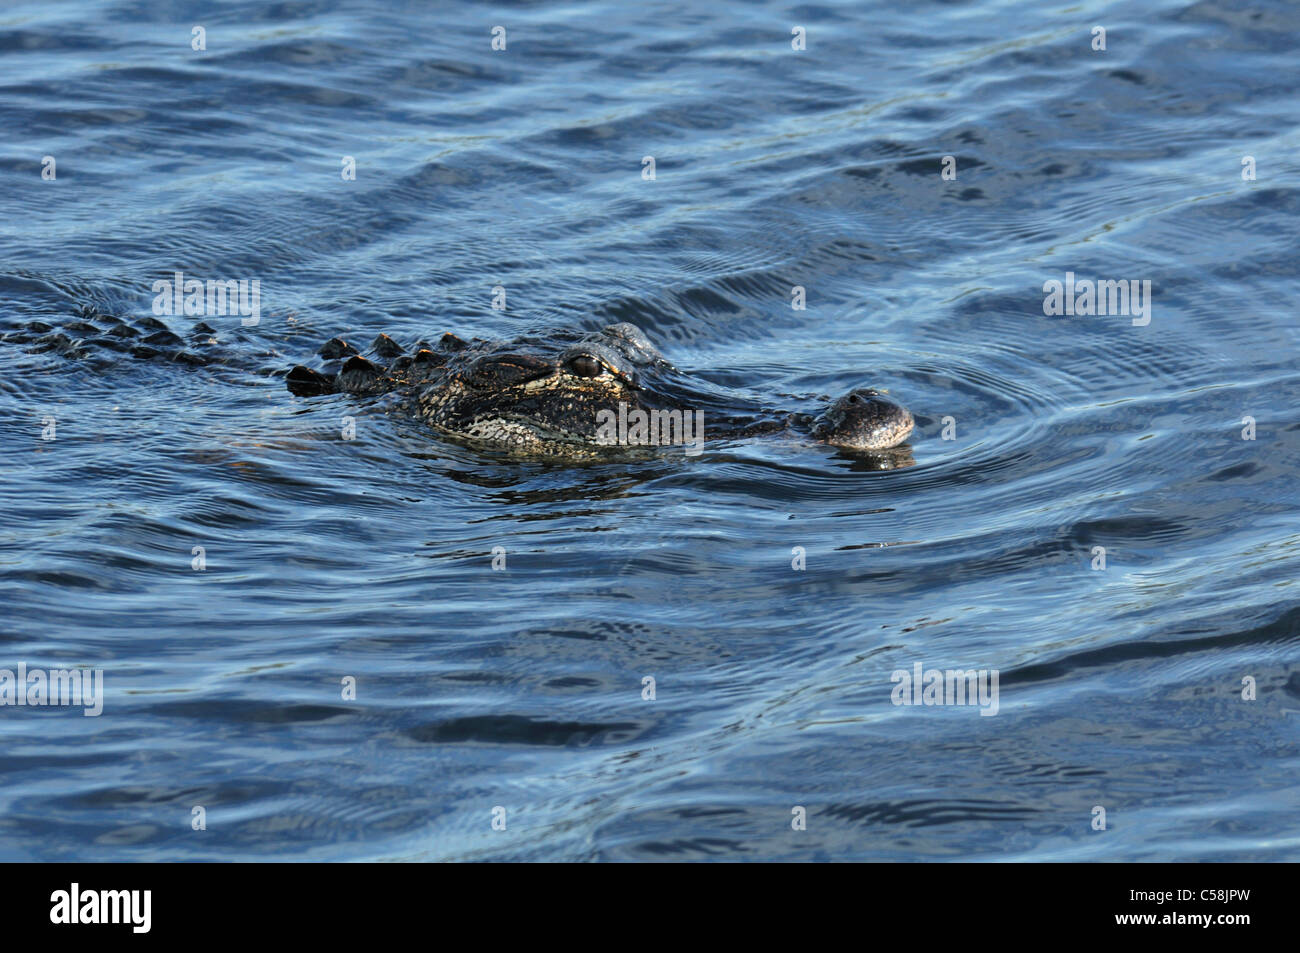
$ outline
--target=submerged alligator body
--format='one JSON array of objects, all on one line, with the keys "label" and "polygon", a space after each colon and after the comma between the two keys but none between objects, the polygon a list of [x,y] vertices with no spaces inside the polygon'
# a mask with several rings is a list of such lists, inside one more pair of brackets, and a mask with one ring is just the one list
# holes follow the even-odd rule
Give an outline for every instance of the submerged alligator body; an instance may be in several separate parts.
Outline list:
[{"label": "submerged alligator body", "polygon": [[[446,437],[523,456],[582,459],[607,456],[623,447],[678,445],[697,451],[704,440],[730,440],[778,432],[879,459],[878,469],[907,464],[905,442],[914,427],[912,414],[877,389],[855,388],[815,415],[760,407],[727,389],[681,372],[667,362],[639,327],[621,322],[591,333],[564,331],[504,343],[466,342],[448,333],[434,346],[421,341],[409,351],[381,333],[364,354],[336,337],[318,351],[323,361],[316,369],[300,364],[287,371],[261,368],[262,372],[283,374],[289,391],[301,396],[344,393],[362,396],[395,393],[406,410]],[[207,323],[197,324],[186,340],[152,316],[126,320],[86,309],[60,329],[40,321],[0,338],[28,345],[28,351],[53,351],[74,359],[123,356],[196,365],[245,365],[275,357],[273,352],[228,346]]]},{"label": "submerged alligator body", "polygon": [[582,336],[560,334],[501,344],[467,342],[447,333],[436,346],[420,345],[409,355],[387,335],[379,335],[369,350],[382,364],[363,356],[339,338],[326,343],[321,356],[344,363],[316,370],[298,364],[285,377],[290,391],[305,396],[337,392],[363,394],[403,391],[414,414],[443,435],[526,455],[587,457],[603,455],[618,447],[682,445],[698,450],[704,439],[734,439],[778,431],[798,434],[841,449],[866,453],[888,451],[902,444],[913,430],[913,417],[904,407],[873,388],[857,388],[832,403],[820,416],[744,407],[733,395],[683,374],[665,360],[641,329],[625,321]]}]

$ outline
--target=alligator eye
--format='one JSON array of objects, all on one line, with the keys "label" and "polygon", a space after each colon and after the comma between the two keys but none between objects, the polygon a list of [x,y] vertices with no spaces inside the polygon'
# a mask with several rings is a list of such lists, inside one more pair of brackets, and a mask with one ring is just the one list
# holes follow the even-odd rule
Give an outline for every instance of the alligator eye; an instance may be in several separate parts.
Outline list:
[{"label": "alligator eye", "polygon": [[572,358],[567,362],[567,368],[573,373],[579,376],[593,378],[602,376],[605,372],[605,368],[600,362],[589,356],[580,355]]}]

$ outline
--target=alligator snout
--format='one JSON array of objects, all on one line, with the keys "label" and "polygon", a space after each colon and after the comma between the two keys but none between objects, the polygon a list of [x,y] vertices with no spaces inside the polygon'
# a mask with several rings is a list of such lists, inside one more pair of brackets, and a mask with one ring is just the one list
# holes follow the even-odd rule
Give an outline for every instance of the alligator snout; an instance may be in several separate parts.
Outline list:
[{"label": "alligator snout", "polygon": [[878,390],[871,388],[858,388],[836,400],[814,423],[812,434],[827,444],[850,450],[865,451],[887,450],[904,442],[914,429],[914,419],[907,409]]}]

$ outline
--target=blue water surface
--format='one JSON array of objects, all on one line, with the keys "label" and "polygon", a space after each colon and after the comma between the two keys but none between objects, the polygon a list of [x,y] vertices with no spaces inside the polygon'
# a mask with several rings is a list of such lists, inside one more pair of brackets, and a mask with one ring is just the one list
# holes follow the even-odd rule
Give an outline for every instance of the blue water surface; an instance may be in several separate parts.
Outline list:
[{"label": "blue water surface", "polygon": [[[1300,857],[1300,561],[1297,306],[1300,301],[1300,7],[1284,0],[1027,3],[665,3],[505,4],[294,1],[270,3],[7,3],[0,11],[0,599],[0,667],[102,669],[104,709],[0,706],[0,860],[1294,860]],[[289,395],[279,374],[331,339],[501,337],[622,322],[640,325],[674,363],[754,406],[810,412],[860,383],[886,388],[916,414],[912,466],[883,470],[793,434],[708,442],[698,457],[671,452],[578,465],[515,460],[445,440],[379,401]],[[260,322],[209,316],[220,361],[207,365],[41,350],[40,335],[87,315],[153,316],[155,283],[174,274],[260,282]],[[894,705],[894,673],[915,667],[999,672],[999,707]],[[1150,281],[1149,322],[1123,314],[1046,315],[1044,284],[1075,279]],[[159,319],[185,335],[196,317]]]}]

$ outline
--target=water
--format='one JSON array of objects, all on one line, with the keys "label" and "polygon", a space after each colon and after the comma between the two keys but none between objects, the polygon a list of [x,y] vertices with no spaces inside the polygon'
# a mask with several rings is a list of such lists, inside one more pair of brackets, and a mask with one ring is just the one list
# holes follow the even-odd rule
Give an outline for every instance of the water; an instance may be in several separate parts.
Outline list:
[{"label": "water", "polygon": [[[209,318],[235,360],[214,369],[125,360],[105,368],[0,343],[0,435],[4,449],[0,667],[103,669],[104,710],[0,707],[0,859],[701,859],[1293,860],[1300,856],[1297,470],[1300,464],[1296,346],[1300,14],[1292,3],[1249,3],[1128,2],[1067,8],[1018,4],[592,4],[556,7],[307,2],[14,4],[0,12],[0,327],[68,321],[82,305],[132,317],[151,314],[152,282],[172,275],[261,281],[261,323]],[[704,453],[571,467],[513,461],[438,441],[421,425],[350,397],[292,398],[269,371],[303,361],[328,337],[420,339],[450,331],[489,338],[626,320],[641,325],[677,365],[765,405],[807,411],[861,383],[886,387],[917,415],[913,467],[877,472],[833,450],[779,437],[708,444]],[[999,712],[891,704],[892,674],[915,665],[1000,672]],[[1043,284],[1066,275],[1151,281],[1150,324],[1123,315],[1046,317]],[[507,27],[507,50],[491,50],[492,26]]]}]

